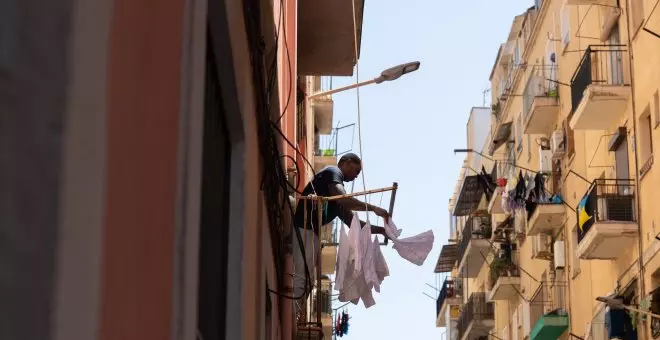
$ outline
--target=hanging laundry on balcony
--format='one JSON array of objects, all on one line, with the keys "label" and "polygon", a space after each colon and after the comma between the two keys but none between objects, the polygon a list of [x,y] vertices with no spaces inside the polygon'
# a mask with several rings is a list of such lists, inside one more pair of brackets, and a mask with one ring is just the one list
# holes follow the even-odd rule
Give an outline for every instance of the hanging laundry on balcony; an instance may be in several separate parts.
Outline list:
[{"label": "hanging laundry on balcony", "polygon": [[386,233],[393,242],[393,249],[397,250],[400,256],[410,262],[419,266],[423,264],[429,253],[432,249],[434,240],[434,235],[432,230],[429,230],[415,236],[399,239],[398,237],[401,232],[390,218],[384,225]]},{"label": "hanging laundry on balcony", "polygon": [[336,270],[336,276],[335,289],[339,291],[339,301],[344,302],[349,301],[356,305],[361,299],[367,309],[375,304],[372,293],[374,287],[378,290],[385,276],[389,275],[389,271],[377,241],[372,241],[371,226],[367,223],[362,229],[357,215],[352,221],[350,230],[347,234],[343,226],[340,233],[340,237]]},{"label": "hanging laundry on balcony", "polygon": [[[380,287],[385,277],[389,276],[389,268],[381,251],[378,237],[372,240],[371,227],[368,222],[362,228],[359,219],[355,216],[347,233],[343,225],[340,231],[336,267],[335,290],[339,291],[339,301],[357,304],[361,299],[367,309],[375,304],[372,291],[380,292]],[[434,240],[432,229],[412,237],[398,239],[402,231],[390,220],[384,224],[386,232],[393,243],[393,247],[404,259],[421,266],[424,262],[432,248]]]}]

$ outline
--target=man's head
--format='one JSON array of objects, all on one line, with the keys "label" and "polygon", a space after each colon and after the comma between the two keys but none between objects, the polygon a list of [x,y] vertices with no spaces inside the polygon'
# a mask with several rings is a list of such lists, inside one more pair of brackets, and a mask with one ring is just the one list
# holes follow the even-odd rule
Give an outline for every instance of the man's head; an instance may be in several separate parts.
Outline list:
[{"label": "man's head", "polygon": [[348,182],[355,180],[360,173],[362,169],[362,163],[360,157],[353,153],[347,153],[342,156],[338,162],[338,166],[342,172],[344,176],[344,180]]}]

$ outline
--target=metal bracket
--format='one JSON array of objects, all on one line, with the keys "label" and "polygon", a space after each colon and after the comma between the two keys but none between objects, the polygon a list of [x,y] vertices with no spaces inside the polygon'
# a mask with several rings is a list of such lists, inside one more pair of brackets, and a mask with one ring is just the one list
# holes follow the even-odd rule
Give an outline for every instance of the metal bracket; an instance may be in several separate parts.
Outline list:
[{"label": "metal bracket", "polygon": [[[391,217],[393,213],[393,211],[396,195],[398,188],[398,184],[397,182],[393,182],[392,187],[390,202],[388,211],[391,219]],[[388,245],[389,241],[389,239],[386,235],[384,241],[385,242],[381,242],[380,245]]]}]

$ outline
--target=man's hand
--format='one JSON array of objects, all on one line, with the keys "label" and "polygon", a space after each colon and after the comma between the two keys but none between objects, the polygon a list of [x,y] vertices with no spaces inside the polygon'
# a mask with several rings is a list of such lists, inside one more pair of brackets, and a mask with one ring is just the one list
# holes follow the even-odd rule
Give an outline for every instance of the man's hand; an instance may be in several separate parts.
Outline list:
[{"label": "man's hand", "polygon": [[384,209],[379,207],[375,207],[373,210],[373,211],[377,216],[381,217],[386,221],[388,221],[390,217],[389,212]]}]

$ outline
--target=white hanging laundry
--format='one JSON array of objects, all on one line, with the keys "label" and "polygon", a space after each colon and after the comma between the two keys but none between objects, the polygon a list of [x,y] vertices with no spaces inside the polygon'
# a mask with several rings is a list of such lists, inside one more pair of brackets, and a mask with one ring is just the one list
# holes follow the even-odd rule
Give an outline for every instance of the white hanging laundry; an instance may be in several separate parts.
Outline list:
[{"label": "white hanging laundry", "polygon": [[401,232],[390,218],[385,224],[384,228],[388,237],[392,240],[394,249],[398,252],[401,257],[416,265],[421,266],[432,249],[434,240],[434,235],[431,229],[415,236],[399,239]]},{"label": "white hanging laundry", "polygon": [[343,224],[341,226],[338,245],[336,265],[335,286],[334,284],[335,290],[340,291],[343,289],[343,284],[348,263],[350,248],[348,237],[348,235]]},{"label": "white hanging laundry", "polygon": [[375,304],[371,289],[378,284],[378,289],[383,280],[378,277],[385,277],[388,272],[387,266],[381,253],[377,242],[375,246],[379,252],[374,251],[374,244],[372,240],[371,228],[368,223],[363,227],[360,226],[360,220],[355,216],[349,231],[346,235],[343,226],[341,231],[337,259],[335,285],[335,289],[339,291],[339,301],[344,302],[349,301],[357,305],[361,299],[367,309]]},{"label": "white hanging laundry", "polygon": [[378,235],[376,237],[371,245],[371,256],[367,262],[373,261],[373,264],[369,263],[369,266],[373,266],[373,271],[370,271],[370,273],[365,273],[365,278],[369,287],[369,290],[373,288],[376,292],[380,293],[380,286],[383,281],[386,277],[390,275],[390,271],[385,261],[385,257],[380,250],[380,242],[378,239]]}]

